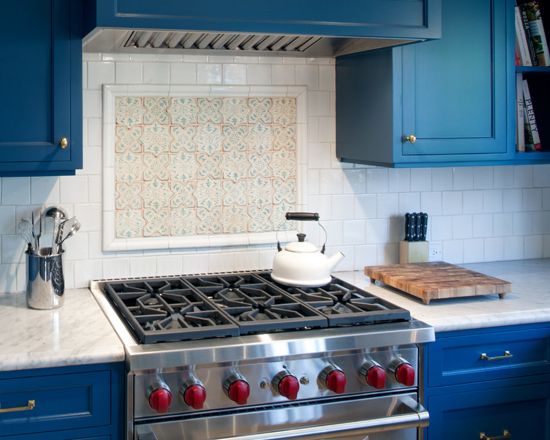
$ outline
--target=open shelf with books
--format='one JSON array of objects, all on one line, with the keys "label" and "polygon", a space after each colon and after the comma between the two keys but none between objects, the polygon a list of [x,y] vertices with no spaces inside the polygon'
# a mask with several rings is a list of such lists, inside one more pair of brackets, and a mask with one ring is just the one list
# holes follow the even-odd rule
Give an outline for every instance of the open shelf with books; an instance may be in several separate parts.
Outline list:
[{"label": "open shelf with books", "polygon": [[550,124],[548,123],[550,115],[550,55],[546,35],[550,35],[550,0],[516,0],[515,15],[516,41],[516,54],[515,58],[516,68],[516,146],[515,161],[519,163],[537,163],[550,161]]}]

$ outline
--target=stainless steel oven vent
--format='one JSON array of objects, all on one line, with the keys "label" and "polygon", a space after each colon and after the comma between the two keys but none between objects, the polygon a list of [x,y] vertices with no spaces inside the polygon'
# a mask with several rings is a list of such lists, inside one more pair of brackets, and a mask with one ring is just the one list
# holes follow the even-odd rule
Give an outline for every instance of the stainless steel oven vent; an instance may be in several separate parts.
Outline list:
[{"label": "stainless steel oven vent", "polygon": [[194,32],[142,31],[131,31],[123,45],[126,48],[152,48],[156,49],[217,50],[267,51],[287,53],[292,52],[302,53],[320,41],[321,37],[309,36],[281,35],[249,34],[204,33]]},{"label": "stainless steel oven vent", "polygon": [[229,33],[193,31],[146,29],[97,29],[93,31],[83,39],[84,52],[146,53],[163,54],[191,53],[196,54],[262,56],[325,57],[334,57],[377,48],[398,45],[412,42],[410,40],[332,37],[323,37],[312,35],[293,35],[249,33]]}]

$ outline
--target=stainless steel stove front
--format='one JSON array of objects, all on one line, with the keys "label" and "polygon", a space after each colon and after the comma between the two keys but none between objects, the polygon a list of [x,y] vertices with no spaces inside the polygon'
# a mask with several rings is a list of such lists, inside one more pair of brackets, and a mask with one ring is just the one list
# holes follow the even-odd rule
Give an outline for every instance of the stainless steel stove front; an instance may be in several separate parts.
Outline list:
[{"label": "stainless steel stove front", "polygon": [[[416,438],[416,431],[427,423],[428,414],[418,403],[420,366],[418,362],[418,345],[435,340],[433,328],[414,320],[403,322],[301,331],[295,331],[193,341],[147,344],[138,344],[95,282],[91,290],[125,346],[127,367],[127,439],[238,439],[253,440],[295,438],[319,439],[340,438],[378,440],[407,440]],[[342,393],[329,390],[323,380],[327,373],[327,366],[344,373],[348,380]],[[227,378],[243,378],[249,386],[250,396],[238,403],[239,398],[229,399]],[[364,365],[379,367],[387,377],[385,383],[366,384]],[[282,371],[294,376],[299,388],[295,396],[278,386]],[[190,396],[202,397],[191,402],[184,398],[185,386],[198,386]],[[160,391],[154,400],[149,399],[156,386]],[[408,365],[407,371],[395,371],[404,363]]]}]

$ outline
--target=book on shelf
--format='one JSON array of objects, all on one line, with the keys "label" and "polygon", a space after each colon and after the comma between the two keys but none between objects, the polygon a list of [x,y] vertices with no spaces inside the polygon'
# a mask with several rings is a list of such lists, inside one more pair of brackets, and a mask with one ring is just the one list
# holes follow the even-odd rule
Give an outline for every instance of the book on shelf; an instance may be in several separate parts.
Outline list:
[{"label": "book on shelf", "polygon": [[520,6],[522,13],[525,13],[528,24],[530,36],[530,40],[534,49],[534,58],[539,66],[550,66],[550,54],[545,34],[539,2],[537,1],[528,1]]},{"label": "book on shelf", "polygon": [[542,147],[538,130],[533,106],[532,102],[529,88],[527,80],[523,79],[523,91],[524,109],[525,117],[527,121],[526,125],[525,140],[525,151],[529,151],[527,147],[532,142],[529,142],[529,134],[532,139],[533,150],[537,150],[538,151],[542,150]]},{"label": "book on shelf", "polygon": [[531,58],[528,47],[527,38],[525,30],[521,16],[520,6],[515,6],[515,19],[516,41],[516,45],[519,51],[519,56],[522,66],[532,66]]},{"label": "book on shelf", "polygon": [[534,67],[539,65],[534,46],[531,31],[527,14],[526,8],[520,6],[520,15],[522,27],[523,27],[525,36],[527,49],[529,53],[529,57],[531,62]]},{"label": "book on shelf", "polygon": [[516,149],[519,153],[525,151],[525,120],[524,111],[523,88],[523,75],[520,73],[516,73],[516,100],[517,124],[517,145]]}]

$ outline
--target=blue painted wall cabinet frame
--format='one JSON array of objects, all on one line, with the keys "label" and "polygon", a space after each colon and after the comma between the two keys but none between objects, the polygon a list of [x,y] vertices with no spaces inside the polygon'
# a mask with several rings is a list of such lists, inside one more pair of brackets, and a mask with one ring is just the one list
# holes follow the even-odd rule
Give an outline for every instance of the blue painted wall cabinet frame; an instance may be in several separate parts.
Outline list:
[{"label": "blue painted wall cabinet frame", "polygon": [[[0,31],[2,42],[0,54],[0,153],[0,175],[74,174],[74,170],[82,167],[82,50],[81,45],[82,1],[66,0],[21,0],[17,2],[5,2],[0,19]],[[62,148],[60,142],[65,137],[68,142],[67,148]]]},{"label": "blue painted wall cabinet frame", "polygon": [[441,0],[347,0],[344,4],[330,0],[279,0],[275,2],[252,0],[211,0],[207,2],[197,2],[166,0],[86,0],[87,33],[96,27],[187,30],[229,32],[281,33],[352,37],[357,36],[422,39],[439,38],[441,33],[440,12]]},{"label": "blue painted wall cabinet frame", "polygon": [[443,166],[509,163],[514,159],[515,137],[514,112],[514,39],[513,0],[442,0],[442,39],[402,47],[340,57],[336,64],[336,80],[337,156],[345,161],[394,167]]}]

